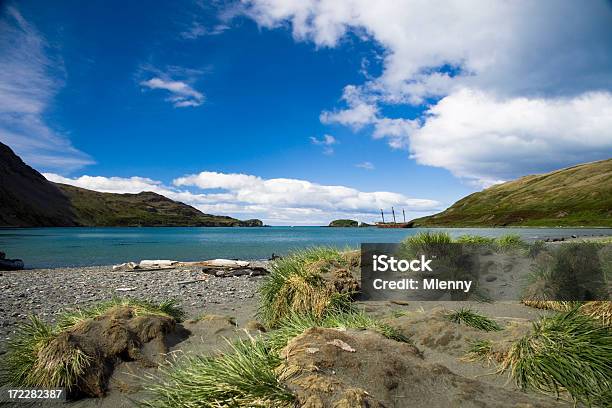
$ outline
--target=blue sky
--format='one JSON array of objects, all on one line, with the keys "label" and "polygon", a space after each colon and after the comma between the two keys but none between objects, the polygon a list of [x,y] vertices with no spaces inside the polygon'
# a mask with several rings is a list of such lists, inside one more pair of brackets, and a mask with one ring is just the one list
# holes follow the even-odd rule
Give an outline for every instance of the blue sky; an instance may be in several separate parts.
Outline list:
[{"label": "blue sky", "polygon": [[125,192],[152,190],[189,203],[206,212],[261,219],[271,224],[317,224],[345,216],[373,222],[381,206],[405,208],[410,217],[433,213],[481,187],[524,175],[611,156],[612,148],[612,30],[610,4],[602,1],[578,8],[576,2],[483,3],[482,10],[453,3],[447,10],[404,2],[383,2],[375,8],[358,1],[346,1],[148,2],[146,8],[136,2],[50,2],[24,1],[4,4],[0,18],[0,139],[50,179],[102,191]]}]

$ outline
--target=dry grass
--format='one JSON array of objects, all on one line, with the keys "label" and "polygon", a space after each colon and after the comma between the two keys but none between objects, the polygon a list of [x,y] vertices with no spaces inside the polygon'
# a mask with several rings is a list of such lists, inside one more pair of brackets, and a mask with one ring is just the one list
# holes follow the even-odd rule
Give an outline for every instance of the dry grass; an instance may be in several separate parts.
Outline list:
[{"label": "dry grass", "polygon": [[530,307],[547,310],[562,311],[560,312],[571,310],[574,306],[576,302],[564,301],[540,300],[529,300],[523,299],[522,303]]},{"label": "dry grass", "polygon": [[591,301],[587,302],[580,306],[579,312],[593,318],[605,326],[612,327],[612,301]]},{"label": "dry grass", "polygon": [[182,311],[172,302],[163,302],[157,305],[149,302],[127,299],[115,299],[83,309],[79,309],[63,313],[55,326],[46,323],[36,316],[32,316],[29,321],[19,327],[16,334],[7,344],[7,351],[0,363],[0,383],[18,387],[31,387],[50,388],[65,387],[69,392],[76,388],[82,376],[98,356],[88,354],[79,348],[59,340],[66,335],[66,331],[88,320],[99,316],[117,307],[131,307],[136,315],[145,315],[182,316]]},{"label": "dry grass", "polygon": [[334,285],[322,276],[332,270],[348,270],[354,267],[358,259],[354,251],[348,252],[342,252],[333,248],[319,247],[296,252],[290,256],[279,260],[274,263],[268,276],[260,288],[261,298],[259,314],[269,327],[274,327],[285,317],[293,313],[312,314],[320,318],[328,308],[339,309],[347,308],[350,304],[352,293],[340,293]]}]

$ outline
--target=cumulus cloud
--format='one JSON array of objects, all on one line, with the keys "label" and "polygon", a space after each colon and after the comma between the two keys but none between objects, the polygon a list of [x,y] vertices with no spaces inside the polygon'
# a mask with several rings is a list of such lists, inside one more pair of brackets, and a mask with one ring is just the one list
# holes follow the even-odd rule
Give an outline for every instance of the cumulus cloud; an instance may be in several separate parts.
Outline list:
[{"label": "cumulus cloud", "polygon": [[310,137],[311,143],[315,145],[323,147],[323,154],[330,155],[334,153],[333,145],[338,144],[338,141],[331,135],[326,134],[320,139],[314,137]]},{"label": "cumulus cloud", "polygon": [[[578,108],[594,98],[601,103],[608,104],[612,81],[612,5],[604,0],[585,2],[543,0],[505,1],[424,1],[414,0],[380,1],[349,0],[341,2],[330,0],[252,0],[246,2],[245,13],[263,27],[272,29],[290,26],[296,41],[311,41],[321,47],[337,47],[350,32],[363,41],[371,41],[384,49],[381,74],[377,76],[366,75],[363,84],[347,84],[342,95],[343,108],[322,111],[320,118],[323,123],[336,123],[358,130],[369,128],[375,138],[384,138],[393,148],[407,148],[420,163],[447,168],[456,175],[483,184],[532,171],[544,171],[586,160],[610,156],[609,132],[595,133],[593,122],[596,112],[610,109],[607,104],[591,111]],[[385,105],[415,105],[425,107],[423,115],[388,117],[382,114]],[[542,122],[565,124],[564,137],[557,143],[552,142],[550,128],[540,126]],[[542,117],[537,121],[524,108],[535,106]],[[465,120],[466,108],[457,101],[464,101],[476,111]],[[469,135],[470,146],[451,144]],[[444,130],[452,130],[453,136],[435,133]],[[516,108],[527,115],[516,116]],[[493,115],[485,118],[482,114],[484,110]],[[571,121],[563,115],[572,113]]]},{"label": "cumulus cloud", "polygon": [[593,92],[570,98],[522,98],[500,99],[489,94],[465,89],[449,95],[427,111],[427,121],[411,135],[411,155],[420,163],[449,169],[455,175],[473,180],[485,185],[490,185],[502,179],[513,178],[525,173],[538,173],[572,164],[608,158],[612,153],[612,94],[605,92]]},{"label": "cumulus cloud", "polygon": [[80,168],[94,162],[89,156],[75,148],[64,134],[51,126],[45,121],[44,114],[63,85],[62,59],[48,55],[51,50],[46,42],[33,25],[24,18],[16,8],[6,5],[0,18],[0,141],[10,146],[27,162],[41,168],[68,171]]},{"label": "cumulus cloud", "polygon": [[405,208],[408,214],[417,215],[433,212],[440,209],[440,203],[434,200],[413,198],[398,193],[382,191],[376,192],[364,192],[345,186],[323,185],[304,180],[283,178],[267,179],[252,175],[244,174],[211,172],[207,171],[178,178],[169,186],[151,179],[139,177],[122,178],[118,177],[84,176],[73,178],[64,177],[51,173],[44,174],[49,180],[98,191],[118,193],[137,193],[143,191],[152,191],[193,206],[207,213],[230,215],[241,218],[259,218],[270,224],[326,224],[331,219],[341,217],[352,217],[370,221],[376,219],[379,208]]},{"label": "cumulus cloud", "polygon": [[171,94],[165,99],[172,103],[174,107],[196,107],[202,105],[204,102],[204,95],[185,82],[181,81],[166,79],[158,77],[154,77],[139,83],[144,87],[155,90],[165,90]]}]

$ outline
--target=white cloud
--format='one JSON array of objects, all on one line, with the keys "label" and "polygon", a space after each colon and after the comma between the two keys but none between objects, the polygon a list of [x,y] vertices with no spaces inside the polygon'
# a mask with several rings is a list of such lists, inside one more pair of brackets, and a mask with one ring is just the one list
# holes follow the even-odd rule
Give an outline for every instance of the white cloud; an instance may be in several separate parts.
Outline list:
[{"label": "white cloud", "polygon": [[[587,160],[612,156],[608,141],[611,134],[593,124],[598,111],[608,112],[609,94],[612,89],[612,5],[604,0],[585,2],[547,0],[499,1],[479,0],[430,1],[410,0],[369,1],[365,0],[252,0],[246,2],[246,13],[261,26],[272,29],[290,26],[296,41],[311,41],[321,47],[337,47],[350,32],[363,41],[371,41],[383,48],[382,73],[377,76],[366,75],[362,84],[347,84],[342,95],[344,108],[322,111],[320,118],[323,123],[338,123],[356,130],[369,129],[375,138],[385,138],[393,148],[408,148],[419,162],[449,169],[453,174],[484,184],[533,171],[545,171]],[[432,100],[433,106],[426,107],[426,114],[392,118],[383,115],[385,105],[420,105]],[[551,129],[559,130],[564,136],[553,143]],[[588,102],[596,100],[605,105],[595,107]],[[471,112],[458,101],[467,102]],[[559,129],[560,123],[570,127]],[[450,130],[451,134],[436,133]]]},{"label": "white cloud", "polygon": [[40,168],[68,171],[80,168],[94,162],[89,156],[73,147],[66,135],[50,126],[44,119],[44,115],[63,83],[62,61],[58,58],[53,58],[48,55],[49,48],[45,40],[29,22],[25,20],[16,8],[8,6],[4,8],[4,13],[0,18],[0,141],[8,145],[27,162]]},{"label": "white cloud", "polygon": [[223,24],[218,24],[208,29],[204,24],[194,21],[189,28],[181,32],[180,36],[185,39],[192,40],[205,36],[211,35],[212,36],[221,34],[230,28],[230,26]]},{"label": "white cloud", "polygon": [[[440,203],[434,200],[410,198],[398,193],[388,192],[364,192],[345,186],[322,185],[304,180],[283,178],[265,179],[253,175],[229,173],[202,172],[174,179],[172,187],[148,178],[136,177],[125,178],[117,177],[83,176],[75,178],[68,178],[49,173],[44,174],[49,180],[98,191],[118,193],[137,193],[143,191],[152,191],[193,206],[207,213],[229,215],[241,218],[259,218],[270,224],[288,224],[292,225],[325,224],[332,219],[342,217],[351,217],[369,221],[377,219],[379,208],[405,208],[408,214],[421,215],[440,209]],[[186,188],[200,188],[200,192],[190,191]]]},{"label": "white cloud", "polygon": [[374,122],[378,116],[378,108],[371,102],[364,100],[364,96],[358,88],[352,85],[349,85],[344,88],[343,93],[342,100],[348,105],[347,109],[332,111],[323,111],[320,116],[320,121],[327,124],[332,123],[337,123],[351,127],[355,130],[359,130],[365,126]]},{"label": "white cloud", "polygon": [[196,107],[202,105],[204,102],[204,95],[185,82],[161,78],[159,77],[153,77],[153,78],[140,82],[141,85],[150,89],[161,89],[169,92],[170,96],[165,99],[172,103],[174,107]]},{"label": "white cloud", "polygon": [[595,92],[569,98],[519,98],[501,99],[485,93],[466,89],[453,93],[428,110],[427,119],[422,126],[411,135],[411,155],[421,164],[447,168],[457,176],[477,181],[486,185],[527,173],[536,173],[577,163],[612,157],[612,93]]},{"label": "white cloud", "polygon": [[367,170],[374,170],[375,168],[375,167],[371,162],[367,161],[364,162],[360,163],[359,163],[355,165],[355,167],[360,168]]},{"label": "white cloud", "polygon": [[334,153],[334,150],[332,146],[339,143],[334,137],[328,134],[324,134],[323,138],[319,139],[315,137],[310,137],[311,143],[315,145],[323,147],[323,154],[330,155]]}]

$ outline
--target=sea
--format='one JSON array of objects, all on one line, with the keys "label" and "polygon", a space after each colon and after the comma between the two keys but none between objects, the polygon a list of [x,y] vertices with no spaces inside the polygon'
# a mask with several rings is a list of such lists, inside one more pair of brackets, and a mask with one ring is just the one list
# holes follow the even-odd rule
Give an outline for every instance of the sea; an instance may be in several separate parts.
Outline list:
[{"label": "sea", "polygon": [[[358,248],[363,243],[396,243],[427,228],[401,229],[308,227],[291,227],[280,226],[256,228],[176,227],[103,227],[89,228],[84,227],[62,228],[0,228],[0,250],[6,253],[7,258],[19,258],[23,260],[27,269],[106,265],[146,259],[166,259],[184,261],[192,261],[217,258],[240,259],[266,259],[274,255],[285,255],[294,250],[314,246],[331,246],[341,248]],[[445,231],[454,237],[467,234],[495,237],[507,234],[517,234],[526,240],[561,237],[612,235],[612,229],[530,228],[436,228],[435,231]]]}]

